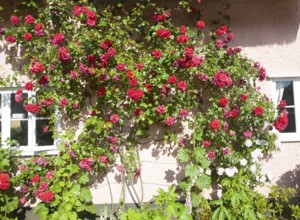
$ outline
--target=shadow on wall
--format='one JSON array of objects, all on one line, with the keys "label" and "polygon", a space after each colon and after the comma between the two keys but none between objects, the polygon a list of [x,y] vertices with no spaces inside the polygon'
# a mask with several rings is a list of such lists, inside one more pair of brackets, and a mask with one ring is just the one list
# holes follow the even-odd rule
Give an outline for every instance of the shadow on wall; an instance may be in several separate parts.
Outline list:
[{"label": "shadow on wall", "polygon": [[295,166],[297,167],[296,168],[285,173],[281,175],[279,180],[275,183],[279,186],[284,187],[291,187],[295,189],[297,193],[297,197],[298,196],[300,195],[300,187],[299,189],[300,183],[300,164]]},{"label": "shadow on wall", "polygon": [[[235,35],[235,39],[234,44],[245,47],[257,46],[273,44],[286,44],[294,42],[296,40],[300,21],[300,0],[287,0],[283,1],[265,0],[227,0],[223,1],[215,0],[205,0],[197,7],[200,7],[202,15],[202,19],[206,21],[209,28],[217,28],[211,23],[214,19],[219,18],[219,25],[223,24],[231,26],[232,30]],[[228,15],[231,19],[229,24],[223,16]]]}]

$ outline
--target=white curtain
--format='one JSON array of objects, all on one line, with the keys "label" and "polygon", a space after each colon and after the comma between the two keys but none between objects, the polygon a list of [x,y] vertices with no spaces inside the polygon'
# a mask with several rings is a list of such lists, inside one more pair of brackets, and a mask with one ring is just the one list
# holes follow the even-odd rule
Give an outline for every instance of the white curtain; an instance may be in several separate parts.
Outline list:
[{"label": "white curtain", "polygon": [[277,81],[276,84],[276,89],[277,99],[277,103],[279,103],[282,99],[284,91],[285,88],[289,86],[292,82],[290,81]]}]

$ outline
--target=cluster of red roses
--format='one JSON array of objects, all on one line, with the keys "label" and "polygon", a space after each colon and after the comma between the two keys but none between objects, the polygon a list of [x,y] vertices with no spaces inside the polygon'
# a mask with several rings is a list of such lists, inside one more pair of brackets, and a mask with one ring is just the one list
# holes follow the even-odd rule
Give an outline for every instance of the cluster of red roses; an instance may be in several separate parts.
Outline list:
[{"label": "cluster of red roses", "polygon": [[35,114],[39,113],[40,109],[39,105],[37,104],[32,104],[28,103],[30,104],[26,104],[24,107],[27,112],[31,112],[31,113]]},{"label": "cluster of red roses", "polygon": [[213,76],[212,83],[212,84],[217,86],[221,88],[228,86],[230,86],[232,84],[232,80],[229,73],[225,72],[224,70],[220,70]]},{"label": "cluster of red roses", "polygon": [[281,100],[278,106],[281,111],[281,113],[280,113],[278,118],[277,119],[274,124],[274,126],[278,131],[282,131],[285,130],[288,124],[288,113],[286,109],[285,109],[287,104],[286,101],[287,100]]},{"label": "cluster of red roses", "polygon": [[7,173],[0,171],[0,190],[6,190],[10,187],[9,176]]},{"label": "cluster of red roses", "polygon": [[89,9],[85,5],[81,7],[82,6],[75,5],[73,9],[73,12],[74,16],[79,17],[81,18],[82,22],[88,24],[90,27],[95,26],[97,20],[95,12]]}]

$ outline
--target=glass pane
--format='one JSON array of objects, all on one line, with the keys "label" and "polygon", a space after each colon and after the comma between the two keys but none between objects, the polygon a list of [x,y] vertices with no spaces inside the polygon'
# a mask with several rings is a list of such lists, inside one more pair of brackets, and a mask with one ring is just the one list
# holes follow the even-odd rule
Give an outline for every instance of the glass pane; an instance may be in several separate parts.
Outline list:
[{"label": "glass pane", "polygon": [[27,146],[28,144],[28,121],[26,120],[12,120],[11,123],[11,140],[13,140],[17,141],[20,146]]},{"label": "glass pane", "polygon": [[[29,117],[28,116],[28,114],[24,108],[23,103],[24,102],[16,102],[15,98],[15,94],[11,94],[11,118],[16,119],[20,119]],[[28,93],[27,95],[26,93],[22,95],[24,99],[28,97]]]},{"label": "glass pane", "polygon": [[286,109],[288,112],[288,124],[287,128],[283,131],[280,133],[296,132],[295,114],[295,108],[286,108]]},{"label": "glass pane", "polygon": [[49,130],[49,120],[38,120],[37,118],[36,123],[36,140],[37,146],[43,146],[54,145],[53,133],[50,131]]},{"label": "glass pane", "polygon": [[279,91],[279,89],[282,96],[281,100],[286,100],[288,106],[290,105],[294,105],[294,98],[293,85],[293,81],[280,81],[276,82],[276,90]]}]

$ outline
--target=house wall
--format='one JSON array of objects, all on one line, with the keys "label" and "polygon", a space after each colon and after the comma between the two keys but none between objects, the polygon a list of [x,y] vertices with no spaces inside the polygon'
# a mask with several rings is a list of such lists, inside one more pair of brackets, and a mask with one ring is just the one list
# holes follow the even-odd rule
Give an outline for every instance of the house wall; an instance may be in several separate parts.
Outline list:
[{"label": "house wall", "polygon": [[[211,23],[214,19],[218,18],[221,24],[229,24],[222,16],[229,15],[231,19],[229,23],[235,36],[233,44],[241,46],[244,54],[256,61],[259,61],[266,69],[269,77],[295,76],[300,76],[300,34],[299,30],[300,18],[300,1],[296,0],[275,1],[273,0],[229,0],[225,1],[213,0],[202,0],[201,4],[194,3],[195,8],[201,8],[202,19],[207,23],[208,29],[216,27]],[[130,193],[134,195],[136,191],[139,198],[146,202],[154,195],[159,187],[165,189],[169,186],[177,183],[183,176],[180,165],[177,163],[175,149],[171,144],[164,144],[161,140],[161,136],[158,127],[151,127],[151,136],[146,140],[142,140],[142,148],[140,152],[142,167],[141,179],[128,187],[126,194],[126,203],[133,203]],[[274,177],[272,184],[277,184],[283,186],[291,186],[298,187],[299,181],[297,177],[300,173],[300,142],[294,142],[292,143],[282,143],[280,152],[274,153],[263,161],[263,172],[272,172]],[[122,188],[120,175],[114,167],[105,178],[100,178],[96,180],[91,189],[94,197],[94,203],[98,204],[109,203],[118,203]],[[2,76],[13,72],[10,65],[5,62],[5,55],[2,49],[0,49],[0,74]],[[263,83],[261,91],[270,97],[271,95],[271,78],[268,81]],[[180,24],[185,24],[184,15],[182,18],[177,16],[175,21]],[[12,11],[6,9],[8,19]],[[260,190],[265,193],[269,190],[265,188]],[[4,45],[0,41],[0,48]]]}]

